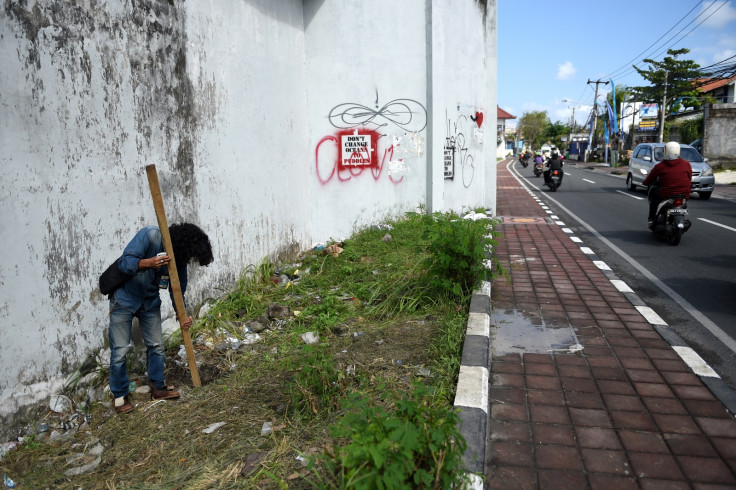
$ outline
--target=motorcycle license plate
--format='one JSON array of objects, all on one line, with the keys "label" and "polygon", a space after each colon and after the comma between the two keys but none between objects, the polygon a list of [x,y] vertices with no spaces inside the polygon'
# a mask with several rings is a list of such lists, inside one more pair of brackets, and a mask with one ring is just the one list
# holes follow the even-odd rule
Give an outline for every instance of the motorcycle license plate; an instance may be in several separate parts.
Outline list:
[{"label": "motorcycle license plate", "polygon": [[688,214],[688,211],[685,209],[670,209],[669,211],[668,209],[668,214],[673,215],[684,215]]}]

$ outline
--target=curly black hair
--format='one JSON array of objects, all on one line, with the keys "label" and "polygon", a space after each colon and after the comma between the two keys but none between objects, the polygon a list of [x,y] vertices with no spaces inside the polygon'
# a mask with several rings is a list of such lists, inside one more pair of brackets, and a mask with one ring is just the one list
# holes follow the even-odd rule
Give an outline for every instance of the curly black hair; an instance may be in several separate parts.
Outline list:
[{"label": "curly black hair", "polygon": [[214,260],[211,245],[207,234],[201,230],[198,226],[190,223],[178,223],[169,226],[169,230],[175,259],[179,264],[188,264],[191,259],[196,259],[200,265],[206,266]]}]

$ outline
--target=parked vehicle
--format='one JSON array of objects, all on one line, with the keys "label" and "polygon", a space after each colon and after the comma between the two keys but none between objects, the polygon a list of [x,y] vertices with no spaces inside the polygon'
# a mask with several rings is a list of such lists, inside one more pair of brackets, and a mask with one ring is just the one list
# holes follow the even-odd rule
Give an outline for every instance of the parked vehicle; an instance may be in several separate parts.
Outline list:
[{"label": "parked vehicle", "polygon": [[557,169],[549,170],[549,180],[545,184],[550,190],[554,192],[560,187],[561,183],[562,175],[561,176],[562,171]]},{"label": "parked vehicle", "polygon": [[[636,147],[630,159],[626,181],[626,187],[633,192],[643,181],[655,165],[663,160],[665,143],[642,143]],[[707,163],[707,159],[703,159],[696,149],[689,145],[680,144],[680,157],[690,162],[692,169],[691,192],[697,192],[700,199],[706,200],[710,198],[714,188],[715,180],[712,169]]]},{"label": "parked vehicle", "polygon": [[652,232],[657,236],[662,237],[672,245],[677,245],[680,243],[683,233],[690,229],[691,223],[688,218],[687,201],[683,195],[676,195],[662,201],[658,206],[655,219],[651,227]]}]

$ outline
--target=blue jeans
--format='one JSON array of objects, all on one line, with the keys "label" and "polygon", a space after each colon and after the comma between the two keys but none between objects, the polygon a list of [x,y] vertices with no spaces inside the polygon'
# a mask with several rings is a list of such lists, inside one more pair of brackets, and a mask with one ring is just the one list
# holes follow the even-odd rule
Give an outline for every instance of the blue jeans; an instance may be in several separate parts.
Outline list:
[{"label": "blue jeans", "polygon": [[109,340],[111,353],[110,360],[110,375],[109,382],[111,391],[116,398],[126,396],[129,392],[129,379],[126,367],[126,355],[132,346],[131,333],[133,318],[137,316],[146,348],[148,379],[158,388],[165,387],[164,376],[164,362],[165,352],[162,342],[162,328],[160,307],[146,312],[142,306],[137,312],[133,313],[123,307],[113,298],[110,301],[110,309]]}]

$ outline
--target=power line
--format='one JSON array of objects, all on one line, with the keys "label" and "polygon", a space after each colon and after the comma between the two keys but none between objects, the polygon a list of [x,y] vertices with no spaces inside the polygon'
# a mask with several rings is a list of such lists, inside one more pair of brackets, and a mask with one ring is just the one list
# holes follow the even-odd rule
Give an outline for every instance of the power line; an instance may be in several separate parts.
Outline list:
[{"label": "power line", "polygon": [[[664,48],[650,58],[655,59],[675,45],[690,34],[724,6],[728,3],[724,1],[709,15],[684,35]],[[677,36],[690,25],[714,6],[717,3],[714,1],[704,10],[690,22],[679,31],[667,40],[665,43],[667,43]],[[618,77],[622,77],[627,75],[636,71],[635,67],[632,67]]]},{"label": "power line", "polygon": [[629,61],[616,70],[601,78],[609,78],[621,70],[629,67],[630,63],[638,60],[640,56],[646,53],[650,48],[656,44],[663,38],[673,29],[678,25],[694,10],[701,4],[702,4],[704,0],[701,0],[676,23],[661,36],[655,41]]}]

